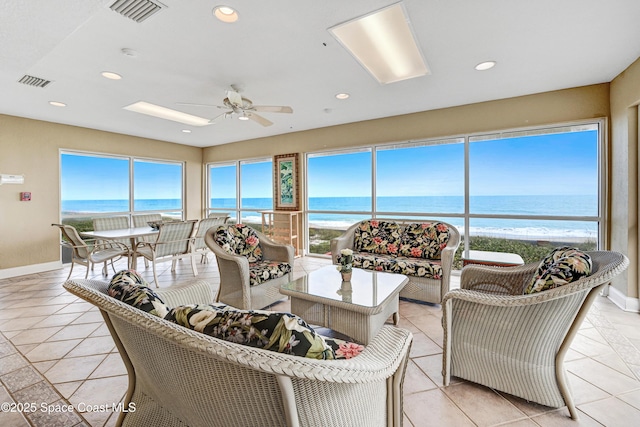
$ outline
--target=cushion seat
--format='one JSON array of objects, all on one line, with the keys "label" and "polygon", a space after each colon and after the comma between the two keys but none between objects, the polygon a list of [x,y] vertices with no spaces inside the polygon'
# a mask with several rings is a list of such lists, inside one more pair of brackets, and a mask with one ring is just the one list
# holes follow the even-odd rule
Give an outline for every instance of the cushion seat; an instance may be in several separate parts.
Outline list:
[{"label": "cushion seat", "polygon": [[358,252],[353,254],[353,267],[379,271],[397,273],[417,277],[436,279],[441,279],[443,274],[441,260],[431,260],[420,258],[379,254],[375,254]]},{"label": "cushion seat", "polygon": [[290,264],[286,262],[282,262],[266,260],[261,260],[261,261],[249,263],[250,282],[250,286],[258,285],[270,280],[276,279],[284,276],[292,272],[292,269]]}]

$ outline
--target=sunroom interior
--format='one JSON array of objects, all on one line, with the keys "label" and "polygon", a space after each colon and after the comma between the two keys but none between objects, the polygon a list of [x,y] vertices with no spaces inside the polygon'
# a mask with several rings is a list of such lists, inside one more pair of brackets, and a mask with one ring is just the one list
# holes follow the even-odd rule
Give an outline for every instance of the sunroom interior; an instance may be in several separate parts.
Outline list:
[{"label": "sunroom interior", "polygon": [[[640,420],[640,335],[636,332],[640,310],[639,149],[640,59],[636,59],[609,81],[523,95],[495,99],[264,136],[213,145],[193,145],[131,134],[121,133],[17,114],[7,109],[0,110],[0,173],[24,175],[24,184],[0,186],[0,305],[6,314],[0,316],[3,357],[21,358],[39,380],[12,388],[10,371],[0,369],[3,398],[14,401],[36,383],[50,388],[57,398],[77,404],[99,386],[109,391],[102,398],[120,401],[126,388],[122,367],[112,360],[115,348],[82,353],[71,349],[53,359],[44,358],[36,348],[53,338],[26,334],[28,328],[44,329],[37,324],[57,315],[78,313],[66,326],[97,325],[73,345],[89,345],[101,323],[88,308],[72,308],[78,301],[66,300],[61,285],[70,267],[62,262],[59,232],[50,225],[63,220],[61,171],[63,155],[115,157],[181,165],[182,179],[180,215],[182,219],[199,219],[216,212],[228,212],[237,220],[259,214],[259,208],[223,207],[212,204],[211,171],[224,166],[241,167],[242,162],[272,162],[276,155],[298,154],[300,202],[303,230],[302,248],[305,255],[296,260],[296,274],[303,274],[331,262],[324,249],[314,249],[309,230],[319,214],[328,212],[308,204],[313,192],[308,174],[314,158],[351,153],[368,153],[370,157],[386,149],[457,144],[461,153],[460,168],[451,172],[466,195],[471,184],[464,153],[475,139],[490,135],[519,135],[558,129],[597,129],[598,174],[596,183],[598,211],[587,215],[599,249],[622,252],[631,260],[627,271],[615,278],[599,300],[570,358],[573,388],[581,391],[577,399],[582,418],[606,425],[621,425],[630,420]],[[405,425],[421,426],[428,415],[437,411],[440,420],[489,425],[527,421],[539,425],[550,425],[559,420],[569,422],[564,411],[552,411],[505,397],[481,387],[456,382],[445,391],[435,361],[441,353],[438,307],[401,303],[401,325],[411,330],[416,337],[405,388]],[[457,211],[389,211],[373,207],[356,211],[353,217],[370,215],[438,218],[456,221],[462,231],[469,231],[475,220],[491,220],[490,215],[469,213],[464,205]],[[85,412],[66,420],[64,425],[115,425],[117,415]],[[54,289],[61,291],[52,297],[63,311],[41,314],[29,300]],[[160,275],[162,287],[194,279],[186,262],[175,275],[167,271]],[[77,378],[62,374],[78,357],[93,366]],[[0,414],[16,425],[41,425],[39,419],[20,414]],[[215,263],[198,264],[202,277],[215,283],[218,279]],[[495,412],[467,404],[470,400],[491,399]],[[539,155],[570,160],[575,153],[552,150]],[[34,321],[16,326],[17,309]],[[367,177],[372,195],[378,184],[370,173]],[[561,170],[538,172],[561,178]],[[98,268],[89,277],[105,281]],[[30,201],[20,200],[23,191],[31,193]],[[569,209],[563,220],[577,220]],[[533,220],[526,216],[510,220],[527,222]],[[415,171],[402,171],[408,178]],[[332,172],[338,176],[344,172],[339,169]],[[328,211],[342,212],[340,206]],[[632,51],[636,40],[629,40]],[[104,376],[97,368],[103,365]]]}]

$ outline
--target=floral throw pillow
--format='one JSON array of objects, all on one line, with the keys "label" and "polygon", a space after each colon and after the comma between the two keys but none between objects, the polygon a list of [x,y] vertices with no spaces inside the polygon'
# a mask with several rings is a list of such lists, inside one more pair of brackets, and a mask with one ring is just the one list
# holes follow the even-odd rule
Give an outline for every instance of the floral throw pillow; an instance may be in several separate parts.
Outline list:
[{"label": "floral throw pillow", "polygon": [[258,236],[252,228],[243,224],[237,224],[230,226],[222,226],[218,227],[215,233],[215,241],[222,249],[231,254],[246,256],[250,263],[262,261],[263,255]]},{"label": "floral throw pillow", "polygon": [[565,246],[557,248],[552,251],[542,260],[529,284],[524,291],[525,294],[531,294],[542,291],[555,288],[572,282],[578,280],[591,274],[592,266],[592,262],[589,255],[575,248]]},{"label": "floral throw pillow", "polygon": [[337,338],[330,338],[324,337],[326,342],[334,351],[336,360],[350,359],[357,356],[364,350],[365,346],[357,343],[341,340]]},{"label": "floral throw pillow", "polygon": [[304,320],[297,316],[289,313],[275,312],[259,310],[241,310],[229,306],[211,305],[181,305],[170,310],[164,319],[185,327],[223,340],[282,353],[317,359],[336,359],[335,352]]},{"label": "floral throw pillow", "polygon": [[359,226],[355,229],[354,238],[354,251],[382,254],[398,254],[401,232],[401,227],[396,222],[390,221],[366,220],[361,222]]},{"label": "floral throw pillow", "polygon": [[134,270],[122,270],[113,276],[107,289],[108,295],[141,310],[160,317],[164,317],[168,313],[169,308],[155,292],[149,287],[147,282]]},{"label": "floral throw pillow", "polygon": [[412,223],[407,225],[402,233],[400,245],[400,254],[407,257],[430,259],[436,260],[441,258],[442,251],[447,245],[450,235],[449,228],[446,224],[439,222],[427,222],[423,223]]}]

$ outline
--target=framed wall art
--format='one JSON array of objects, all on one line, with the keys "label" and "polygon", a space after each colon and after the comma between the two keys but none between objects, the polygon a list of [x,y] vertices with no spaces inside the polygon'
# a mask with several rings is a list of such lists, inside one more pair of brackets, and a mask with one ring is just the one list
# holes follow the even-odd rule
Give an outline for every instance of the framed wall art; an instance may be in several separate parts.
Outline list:
[{"label": "framed wall art", "polygon": [[298,175],[298,152],[292,154],[278,155],[274,156],[274,188],[275,210],[290,210],[295,211],[299,210],[300,205],[299,200]]}]

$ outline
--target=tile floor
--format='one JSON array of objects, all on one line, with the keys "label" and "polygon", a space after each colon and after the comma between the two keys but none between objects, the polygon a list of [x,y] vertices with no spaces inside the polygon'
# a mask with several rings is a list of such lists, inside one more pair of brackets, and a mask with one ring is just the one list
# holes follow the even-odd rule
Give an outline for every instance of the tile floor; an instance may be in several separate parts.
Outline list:
[{"label": "tile floor", "polygon": [[[119,412],[110,405],[121,402],[127,386],[127,379],[123,364],[98,311],[89,304],[66,292],[61,286],[68,273],[68,266],[61,270],[29,275],[0,281],[0,403],[9,403],[10,409],[23,409],[22,413],[0,411],[0,426],[114,426]],[[580,416],[580,422],[570,420],[566,408],[556,409],[541,406],[468,382],[454,379],[449,387],[442,387],[441,364],[442,345],[441,307],[400,301],[401,325],[415,334],[404,387],[404,426],[442,425],[447,426],[597,426],[621,426],[640,425],[640,314],[621,311],[602,296],[594,305],[566,359],[566,366]],[[161,287],[194,279],[188,262],[181,261],[176,272],[171,274],[169,263],[159,265]],[[327,259],[304,257],[296,260],[295,277],[330,263]],[[217,267],[215,261],[198,265],[199,276],[215,284],[219,283]],[[140,265],[139,270],[151,282],[152,271]],[[81,267],[74,271],[74,277],[83,278],[85,269]],[[96,268],[89,277],[102,279],[100,268]],[[289,304],[285,301],[276,305],[276,309],[288,310]],[[71,405],[74,411],[64,411]]]}]

